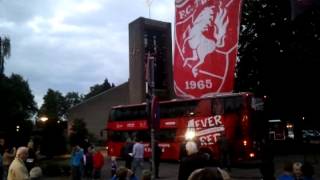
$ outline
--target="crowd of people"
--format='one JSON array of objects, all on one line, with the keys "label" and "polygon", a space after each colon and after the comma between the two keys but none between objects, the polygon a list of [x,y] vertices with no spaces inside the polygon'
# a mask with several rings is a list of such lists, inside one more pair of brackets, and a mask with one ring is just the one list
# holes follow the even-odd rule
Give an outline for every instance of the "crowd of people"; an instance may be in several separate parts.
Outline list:
[{"label": "crowd of people", "polygon": [[34,144],[32,140],[28,142],[27,146],[22,146],[18,148],[14,147],[10,147],[6,144],[4,139],[0,137],[0,180],[40,180],[42,176],[42,169],[39,167],[37,159],[37,153],[34,148]]},{"label": "crowd of people", "polygon": [[[0,139],[0,180],[40,180],[42,176],[42,169],[39,167],[37,153],[31,140],[26,146],[22,146],[18,148],[6,146],[4,139]],[[230,179],[230,160],[229,154],[222,154],[219,167],[210,167],[209,163],[209,157],[206,153],[199,151],[197,143],[189,141],[182,145],[184,146],[180,160],[178,176],[178,180],[223,180]],[[111,157],[110,165],[111,175],[108,179],[115,180],[150,180],[152,176],[151,169],[145,169],[144,145],[141,140],[137,138],[134,142],[128,141],[124,146],[122,150],[122,155],[125,161],[125,166],[118,166],[116,157]],[[99,149],[90,144],[86,146],[80,147],[79,145],[73,146],[70,159],[71,173],[72,180],[91,179],[105,179],[105,176],[102,176],[102,169],[105,164],[105,159],[100,149]],[[289,180],[313,180],[314,169],[310,163],[292,162],[288,162],[284,164],[283,171],[278,177],[274,177],[274,174],[270,174],[269,178],[263,178],[266,179]],[[158,143],[155,141],[155,178],[159,178],[159,173],[160,159],[162,151]],[[223,139],[219,140],[221,148],[226,150],[228,148]]]},{"label": "crowd of people", "polygon": [[281,180],[313,180],[314,169],[313,168],[311,164],[307,162],[303,163],[299,162],[286,162],[285,164],[284,162],[283,170],[282,174],[276,179]]},{"label": "crowd of people", "polygon": [[71,163],[71,176],[73,180],[81,180],[82,178],[83,177],[87,179],[101,179],[101,172],[104,165],[104,157],[101,151],[93,146],[91,145],[85,150],[78,145],[77,145],[73,147],[71,154],[70,165]]}]

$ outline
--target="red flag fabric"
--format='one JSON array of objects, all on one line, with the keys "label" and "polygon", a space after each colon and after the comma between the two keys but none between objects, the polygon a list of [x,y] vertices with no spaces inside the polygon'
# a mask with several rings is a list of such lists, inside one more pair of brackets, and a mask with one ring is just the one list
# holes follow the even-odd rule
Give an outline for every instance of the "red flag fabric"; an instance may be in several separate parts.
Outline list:
[{"label": "red flag fabric", "polygon": [[240,8],[241,0],[175,0],[176,11],[175,26],[175,49],[173,66],[174,80],[174,89],[177,96],[190,98],[197,97],[202,97],[211,95],[215,93],[226,92],[230,92],[233,90],[235,66],[236,60],[238,42],[240,14]]}]

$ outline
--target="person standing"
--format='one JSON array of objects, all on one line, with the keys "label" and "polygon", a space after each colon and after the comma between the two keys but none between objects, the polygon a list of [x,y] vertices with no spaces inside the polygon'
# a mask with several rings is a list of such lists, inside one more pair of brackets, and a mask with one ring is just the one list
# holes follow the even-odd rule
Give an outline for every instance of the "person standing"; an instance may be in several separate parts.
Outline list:
[{"label": "person standing", "polygon": [[273,163],[274,156],[273,149],[271,145],[269,140],[266,138],[267,139],[262,139],[261,150],[261,162],[262,160],[260,167],[260,171],[263,178],[263,179],[274,180],[276,179],[274,175],[275,171],[274,170],[274,161]]},{"label": "person standing", "polygon": [[159,145],[158,141],[156,141],[155,144],[155,160],[154,158],[155,162],[154,161],[155,165],[155,177],[158,178],[159,178],[159,169],[160,163],[162,152],[162,150],[160,146]]},{"label": "person standing", "polygon": [[4,146],[5,144],[5,140],[2,138],[0,138],[0,176],[1,180],[4,174],[3,160],[3,156],[5,148]]},{"label": "person standing", "polygon": [[82,170],[83,155],[84,155],[83,149],[81,148],[78,145],[74,147],[71,156],[71,170],[72,180],[81,180]]},{"label": "person standing", "polygon": [[15,159],[14,159],[9,168],[7,180],[28,180],[30,179],[28,171],[26,166],[24,162],[28,157],[28,148],[26,147],[19,147],[17,151]]},{"label": "person standing", "polygon": [[113,177],[116,173],[118,165],[117,164],[116,158],[117,157],[113,156],[111,158],[111,177]]},{"label": "person standing", "polygon": [[123,147],[122,151],[122,155],[125,160],[125,167],[129,169],[131,169],[132,162],[133,158],[132,155],[133,147],[133,143],[131,141],[127,141],[125,145]]},{"label": "person standing", "polygon": [[11,151],[9,148],[6,148],[4,153],[3,156],[3,175],[4,179],[6,179],[8,175],[8,172],[10,164],[11,164],[15,157],[16,153],[16,149],[14,146]]},{"label": "person standing", "polygon": [[91,179],[93,174],[93,154],[94,148],[93,146],[89,146],[87,151],[85,155],[85,159],[86,161],[84,169],[84,177]]},{"label": "person standing", "polygon": [[27,146],[28,148],[28,157],[26,161],[26,166],[29,172],[33,167],[34,167],[37,162],[35,161],[37,161],[36,152],[34,148],[34,144],[32,140],[30,141],[29,141]]},{"label": "person standing", "polygon": [[101,177],[101,170],[104,164],[104,157],[100,151],[101,150],[94,150],[93,159],[93,179],[100,179]]},{"label": "person standing", "polygon": [[134,145],[133,146],[133,153],[132,151],[133,161],[132,165],[133,167],[133,173],[139,178],[141,174],[143,168],[144,152],[144,145],[143,145],[141,140],[137,138],[137,139]]},{"label": "person standing", "polygon": [[178,180],[187,180],[190,174],[195,170],[200,168],[204,168],[207,163],[207,157],[206,155],[199,152],[198,148],[196,143],[192,141],[188,141],[190,142],[187,142],[185,147],[187,154],[187,156],[181,159],[179,169],[178,176]]},{"label": "person standing", "polygon": [[222,132],[220,137],[219,135],[217,143],[218,144],[220,156],[219,161],[220,159],[220,167],[224,169],[226,168],[229,172],[231,171],[230,158],[230,146],[227,138],[225,132]]}]

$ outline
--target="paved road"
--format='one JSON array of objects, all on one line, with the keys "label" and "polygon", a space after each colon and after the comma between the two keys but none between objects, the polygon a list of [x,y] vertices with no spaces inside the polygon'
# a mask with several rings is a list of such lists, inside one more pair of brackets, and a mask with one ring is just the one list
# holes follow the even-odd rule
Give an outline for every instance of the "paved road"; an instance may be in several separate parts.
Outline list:
[{"label": "paved road", "polygon": [[[303,161],[307,160],[312,163],[315,168],[315,174],[314,178],[316,179],[320,179],[320,157],[319,155],[315,156],[291,155],[281,155],[283,156],[278,156],[274,158],[275,166],[275,175],[278,176],[281,172],[283,163],[287,161],[299,161],[303,162]],[[259,180],[261,179],[261,175],[258,169],[232,168],[231,175],[232,179],[237,180]],[[177,178],[179,164],[177,163],[171,163],[163,162],[160,166],[160,180],[176,180]],[[106,163],[103,170],[103,175],[102,180],[106,180],[110,179],[110,162],[109,158],[106,158]],[[66,180],[71,179],[68,177],[46,177],[45,180]],[[118,162],[120,166],[124,164],[124,161],[120,161]],[[148,163],[145,163],[146,168],[148,168]]]}]

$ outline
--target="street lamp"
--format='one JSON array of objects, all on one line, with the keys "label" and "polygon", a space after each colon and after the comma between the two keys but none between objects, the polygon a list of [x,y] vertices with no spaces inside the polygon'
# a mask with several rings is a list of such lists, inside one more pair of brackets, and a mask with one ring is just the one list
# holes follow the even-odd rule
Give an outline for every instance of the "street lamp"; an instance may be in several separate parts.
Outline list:
[{"label": "street lamp", "polygon": [[45,122],[49,119],[47,118],[49,117],[43,116],[39,118],[40,121]]}]

